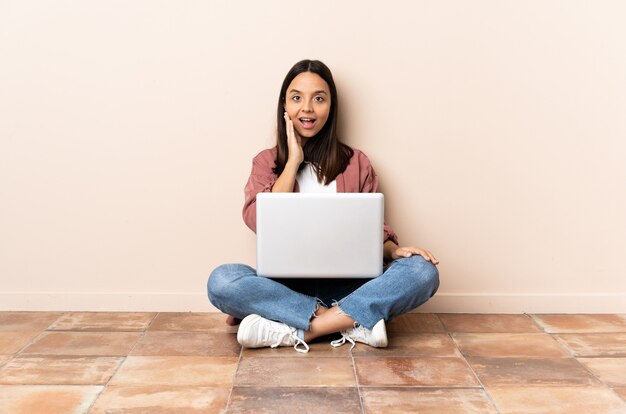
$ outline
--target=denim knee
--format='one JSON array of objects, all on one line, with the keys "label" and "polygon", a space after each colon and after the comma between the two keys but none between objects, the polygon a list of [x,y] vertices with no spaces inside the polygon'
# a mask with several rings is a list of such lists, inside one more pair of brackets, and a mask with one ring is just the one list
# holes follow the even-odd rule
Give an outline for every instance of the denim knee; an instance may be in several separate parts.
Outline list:
[{"label": "denim knee", "polygon": [[235,264],[223,264],[214,269],[209,276],[207,283],[207,293],[210,301],[215,305],[225,300],[232,291],[232,284],[238,277],[238,273],[236,270],[243,265]]},{"label": "denim knee", "polygon": [[438,269],[432,262],[425,259],[418,254],[407,259],[409,268],[411,269],[410,274],[413,282],[413,286],[429,293],[429,297],[431,297],[435,294],[439,287],[440,282]]}]

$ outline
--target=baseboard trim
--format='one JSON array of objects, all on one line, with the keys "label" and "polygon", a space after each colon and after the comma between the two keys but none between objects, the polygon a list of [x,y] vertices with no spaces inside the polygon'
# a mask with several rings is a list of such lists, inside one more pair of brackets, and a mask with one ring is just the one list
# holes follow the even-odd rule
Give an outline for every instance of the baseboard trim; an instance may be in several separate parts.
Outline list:
[{"label": "baseboard trim", "polygon": [[53,292],[34,292],[30,293],[18,292],[0,293],[0,311],[108,311],[113,312],[117,311],[124,312],[219,312],[209,301],[206,294],[198,293],[180,293],[132,292],[118,293],[70,292],[65,293]]},{"label": "baseboard trim", "polygon": [[626,293],[618,294],[587,294],[583,295],[569,294],[554,295],[542,294],[527,295],[517,294],[474,294],[438,293],[429,301],[419,308],[418,312],[455,313],[626,313]]},{"label": "baseboard trim", "polygon": [[[129,292],[125,293],[27,292],[1,292],[0,297],[0,311],[92,311],[159,312],[219,312],[210,303],[204,293],[155,293],[145,292],[141,293]],[[626,294],[596,294],[576,295],[572,294],[552,295],[479,294],[462,294],[441,292],[421,307],[416,312],[457,313],[626,313]]]}]

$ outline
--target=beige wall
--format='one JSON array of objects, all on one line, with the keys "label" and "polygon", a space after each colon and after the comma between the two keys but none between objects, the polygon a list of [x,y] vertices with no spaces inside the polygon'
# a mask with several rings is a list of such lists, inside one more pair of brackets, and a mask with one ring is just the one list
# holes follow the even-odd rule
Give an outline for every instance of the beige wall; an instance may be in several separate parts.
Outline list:
[{"label": "beige wall", "polygon": [[0,1],[0,309],[171,310],[212,310],[205,297],[206,276],[219,263],[235,261],[254,265],[254,237],[241,220],[242,191],[255,153],[273,144],[275,102],[282,78],[293,63],[303,58],[320,58],[333,69],[342,102],[342,132],[347,143],[366,151],[378,172],[386,198],[387,220],[398,231],[402,243],[429,247],[441,260],[442,289],[423,310],[476,312],[626,312],[626,223],[626,24],[626,3],[619,1],[429,1],[409,2],[317,1],[314,6],[288,1]]}]

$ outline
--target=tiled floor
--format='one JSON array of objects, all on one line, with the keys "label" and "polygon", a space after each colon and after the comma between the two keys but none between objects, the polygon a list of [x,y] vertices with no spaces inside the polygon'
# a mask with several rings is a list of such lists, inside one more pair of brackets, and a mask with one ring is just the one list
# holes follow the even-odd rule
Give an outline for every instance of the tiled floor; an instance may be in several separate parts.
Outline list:
[{"label": "tiled floor", "polygon": [[465,314],[408,314],[388,324],[390,347],[378,350],[359,343],[351,352],[349,346],[331,348],[327,341],[313,343],[309,354],[300,354],[290,348],[242,350],[236,341],[236,328],[225,326],[223,314],[206,313],[108,313],[0,312],[0,413],[222,413],[289,413],[473,413],[626,414],[626,315],[487,315]]}]

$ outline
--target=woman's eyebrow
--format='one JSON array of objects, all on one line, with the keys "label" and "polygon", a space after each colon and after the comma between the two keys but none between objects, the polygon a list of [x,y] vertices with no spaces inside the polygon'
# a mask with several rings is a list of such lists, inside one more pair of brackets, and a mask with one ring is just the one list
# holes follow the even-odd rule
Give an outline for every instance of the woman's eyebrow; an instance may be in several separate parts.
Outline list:
[{"label": "woman's eyebrow", "polygon": [[[314,91],[314,94],[329,94],[324,90],[316,90],[318,91]],[[296,93],[301,94],[302,92],[298,90],[294,89],[293,89],[288,92],[290,93]]]}]

